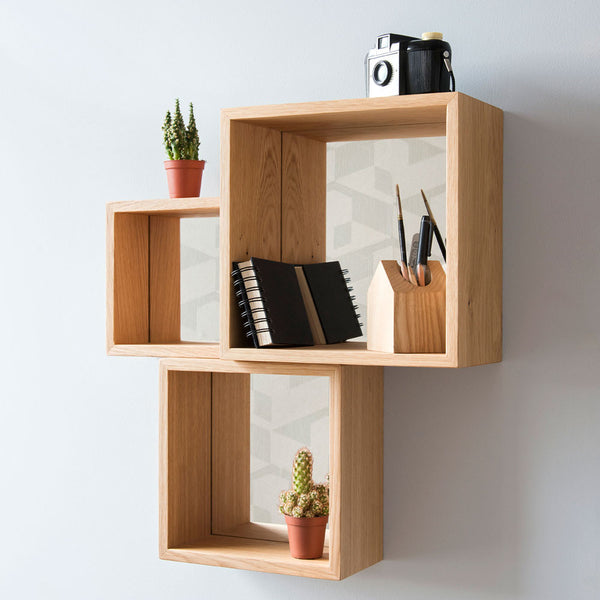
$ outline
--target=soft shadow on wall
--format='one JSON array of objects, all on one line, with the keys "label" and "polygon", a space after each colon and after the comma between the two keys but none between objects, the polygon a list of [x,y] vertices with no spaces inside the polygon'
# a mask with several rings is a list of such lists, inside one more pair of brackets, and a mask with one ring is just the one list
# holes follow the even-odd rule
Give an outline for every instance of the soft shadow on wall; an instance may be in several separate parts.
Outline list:
[{"label": "soft shadow on wall", "polygon": [[597,143],[600,118],[583,124],[576,114],[600,113],[588,103],[562,99],[566,122],[552,120],[553,110],[536,117],[505,113],[504,210],[504,358],[501,364],[458,370],[385,369],[385,561],[393,562],[395,577],[408,584],[468,590],[514,597],[526,589],[537,561],[557,568],[545,578],[548,594],[557,593],[556,584],[566,591],[592,591],[594,583],[589,577],[593,565],[565,559],[564,548],[587,543],[594,514],[594,477],[598,464],[598,447],[592,424],[599,422],[597,370],[600,359],[600,339],[596,304],[600,289],[597,242],[600,236],[600,205],[597,201],[599,152]]}]

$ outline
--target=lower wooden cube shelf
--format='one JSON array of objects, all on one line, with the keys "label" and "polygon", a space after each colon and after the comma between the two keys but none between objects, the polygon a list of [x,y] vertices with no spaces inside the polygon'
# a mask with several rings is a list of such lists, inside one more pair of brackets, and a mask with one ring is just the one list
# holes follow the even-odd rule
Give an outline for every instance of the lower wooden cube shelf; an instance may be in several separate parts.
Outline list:
[{"label": "lower wooden cube shelf", "polygon": [[[341,579],[382,560],[383,514],[383,371],[381,367],[282,364],[217,360],[167,359],[160,362],[160,506],[159,551],[162,559],[326,579]],[[315,560],[291,559],[284,526],[251,523],[250,518],[250,377],[252,373],[322,376],[330,379],[329,409],[330,421],[330,507],[329,534],[323,558]]]}]

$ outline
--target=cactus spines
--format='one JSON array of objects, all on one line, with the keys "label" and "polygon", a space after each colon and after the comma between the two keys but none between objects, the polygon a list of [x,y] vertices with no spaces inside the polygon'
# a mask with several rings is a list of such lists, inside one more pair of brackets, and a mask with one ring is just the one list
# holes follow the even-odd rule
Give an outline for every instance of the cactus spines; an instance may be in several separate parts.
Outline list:
[{"label": "cactus spines", "polygon": [[163,125],[162,129],[163,131],[163,138],[166,151],[168,156],[170,160],[174,160],[173,153],[171,138],[171,132],[172,122],[171,115],[170,111],[167,111]]},{"label": "cactus spines", "polygon": [[312,454],[308,448],[302,448],[296,452],[293,464],[293,486],[295,491],[299,494],[307,494],[312,488],[313,484],[312,477],[313,459]]},{"label": "cactus spines", "polygon": [[198,160],[199,138],[193,111],[193,104],[190,102],[190,112],[187,129],[180,108],[179,98],[175,100],[175,110],[172,116],[168,110],[163,125],[163,139],[167,155],[170,160]]},{"label": "cactus spines", "polygon": [[190,101],[189,110],[189,115],[188,126],[186,134],[187,151],[190,158],[194,160],[198,160],[199,138],[193,110],[193,105]]},{"label": "cactus spines", "polygon": [[315,484],[312,478],[313,458],[309,448],[303,447],[296,453],[293,464],[292,489],[281,492],[279,500],[279,509],[282,514],[299,518],[308,518],[329,515],[329,486],[328,481],[321,484]]}]

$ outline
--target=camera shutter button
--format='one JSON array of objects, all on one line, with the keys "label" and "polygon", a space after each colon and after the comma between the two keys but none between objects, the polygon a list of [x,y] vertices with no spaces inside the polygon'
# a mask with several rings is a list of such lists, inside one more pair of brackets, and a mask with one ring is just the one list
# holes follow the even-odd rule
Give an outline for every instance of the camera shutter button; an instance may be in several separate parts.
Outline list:
[{"label": "camera shutter button", "polygon": [[392,77],[392,66],[387,60],[382,60],[375,65],[373,69],[373,79],[376,84],[380,86],[387,85]]}]

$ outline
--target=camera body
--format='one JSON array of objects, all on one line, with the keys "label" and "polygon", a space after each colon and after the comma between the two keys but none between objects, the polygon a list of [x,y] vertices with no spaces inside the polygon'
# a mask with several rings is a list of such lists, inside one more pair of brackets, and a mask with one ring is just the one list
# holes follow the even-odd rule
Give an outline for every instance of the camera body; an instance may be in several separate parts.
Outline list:
[{"label": "camera body", "polygon": [[366,91],[367,97],[380,97],[398,95],[423,93],[446,92],[454,88],[454,78],[451,65],[451,49],[449,44],[442,39],[442,34],[433,32],[425,34],[420,38],[389,33],[378,36],[376,46],[368,52],[365,58]]}]

